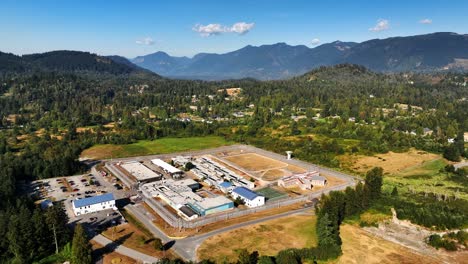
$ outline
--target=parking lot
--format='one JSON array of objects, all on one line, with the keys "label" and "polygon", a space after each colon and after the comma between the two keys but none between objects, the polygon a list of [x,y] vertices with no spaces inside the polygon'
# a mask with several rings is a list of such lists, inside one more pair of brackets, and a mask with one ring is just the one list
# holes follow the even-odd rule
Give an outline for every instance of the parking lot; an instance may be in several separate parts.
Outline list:
[{"label": "parking lot", "polygon": [[107,192],[107,188],[103,187],[100,181],[96,179],[96,176],[86,174],[84,175],[72,176],[55,178],[43,180],[39,180],[33,183],[34,188],[36,192],[40,197],[39,198],[49,199],[56,202],[60,201],[64,201],[71,198],[75,199],[89,197],[101,194]]},{"label": "parking lot", "polygon": [[32,194],[34,198],[40,201],[47,199],[56,202],[63,202],[68,216],[71,223],[85,223],[92,230],[100,229],[114,223],[120,224],[124,220],[120,214],[112,210],[107,210],[99,212],[83,215],[76,217],[73,212],[72,205],[73,200],[86,198],[99,195],[106,193],[113,193],[116,200],[123,198],[128,196],[127,192],[122,189],[116,178],[100,171],[94,169],[88,174],[78,175],[45,179],[32,182],[27,188],[28,193]]}]

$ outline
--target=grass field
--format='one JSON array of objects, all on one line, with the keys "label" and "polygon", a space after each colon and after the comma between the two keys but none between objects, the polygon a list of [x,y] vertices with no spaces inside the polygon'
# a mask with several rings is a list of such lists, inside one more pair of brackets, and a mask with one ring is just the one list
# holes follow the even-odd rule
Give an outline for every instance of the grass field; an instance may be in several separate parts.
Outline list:
[{"label": "grass field", "polygon": [[81,154],[81,158],[97,159],[103,159],[127,157],[136,156],[177,152],[183,151],[198,150],[223,146],[232,144],[232,142],[226,141],[224,138],[216,136],[209,136],[205,137],[172,138],[163,138],[151,141],[147,140],[139,141],[135,143],[124,145],[114,145],[110,144],[100,145],[96,145],[83,151]]},{"label": "grass field", "polygon": [[454,181],[444,172],[439,171],[447,165],[446,161],[442,159],[437,159],[435,160],[428,161],[418,166],[411,167],[398,173],[384,177],[384,183],[390,187],[397,186],[400,192],[402,191],[406,192],[410,191],[419,192],[429,192],[450,195],[455,195],[459,198],[468,200],[468,186],[466,186],[461,183]]},{"label": "grass field", "polygon": [[208,239],[200,246],[197,253],[199,259],[210,259],[222,264],[224,260],[231,262],[237,259],[237,251],[244,248],[250,251],[257,250],[260,255],[274,255],[281,250],[289,248],[297,248],[310,247],[316,245],[316,238],[315,227],[316,217],[311,215],[294,215],[238,229],[215,236]]},{"label": "grass field", "polygon": [[329,263],[357,263],[369,263],[383,264],[398,263],[411,263],[415,264],[438,263],[435,259],[414,253],[405,247],[399,245],[374,236],[360,228],[352,225],[341,225],[340,233],[343,243],[342,247],[343,255]]}]

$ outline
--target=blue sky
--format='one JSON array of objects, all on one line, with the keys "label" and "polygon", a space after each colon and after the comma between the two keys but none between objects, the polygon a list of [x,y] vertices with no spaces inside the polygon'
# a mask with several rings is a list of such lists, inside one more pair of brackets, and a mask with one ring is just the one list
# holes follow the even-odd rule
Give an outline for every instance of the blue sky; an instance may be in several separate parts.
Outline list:
[{"label": "blue sky", "polygon": [[26,1],[1,0],[0,5],[0,51],[22,54],[66,49],[88,51],[104,55],[118,55],[133,57],[161,50],[177,56],[191,56],[200,52],[210,52],[221,53],[241,48],[247,45],[258,45],[285,42],[292,45],[305,45],[312,47],[318,44],[337,40],[362,42],[369,39],[422,34],[440,31],[468,33],[468,1],[435,1],[394,0],[390,1],[320,1],[304,0],[276,1],[272,0],[240,1],[181,1],[177,0],[159,1],[107,1],[101,0],[89,1],[85,0],[75,1],[46,0]]}]

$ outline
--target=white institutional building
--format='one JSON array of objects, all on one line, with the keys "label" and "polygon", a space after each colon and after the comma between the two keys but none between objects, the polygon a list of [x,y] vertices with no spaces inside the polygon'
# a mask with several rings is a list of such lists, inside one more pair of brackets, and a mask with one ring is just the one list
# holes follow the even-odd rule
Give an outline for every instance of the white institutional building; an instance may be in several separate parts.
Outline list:
[{"label": "white institutional building", "polygon": [[247,188],[243,187],[237,187],[232,190],[231,194],[234,199],[237,199],[238,197],[244,201],[246,206],[251,207],[256,207],[261,206],[265,204],[265,197],[260,195],[253,191]]},{"label": "white institutional building", "polygon": [[108,193],[101,195],[82,199],[74,200],[72,203],[74,214],[77,216],[81,215],[100,211],[110,209],[117,210],[117,207],[115,205],[115,199],[112,193]]}]

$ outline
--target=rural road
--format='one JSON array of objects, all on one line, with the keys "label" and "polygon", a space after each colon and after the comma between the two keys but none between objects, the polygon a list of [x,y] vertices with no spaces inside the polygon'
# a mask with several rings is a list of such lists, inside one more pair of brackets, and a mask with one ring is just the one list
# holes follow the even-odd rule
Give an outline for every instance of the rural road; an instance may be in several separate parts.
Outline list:
[{"label": "rural road", "polygon": [[126,208],[133,214],[152,232],[154,236],[161,238],[164,243],[173,243],[171,248],[182,258],[189,261],[197,261],[196,251],[203,241],[213,236],[236,229],[251,225],[292,215],[303,213],[311,209],[313,207],[308,207],[295,210],[275,215],[265,217],[229,226],[206,233],[190,237],[175,240],[170,238],[152,223],[152,222],[144,211],[146,211],[144,207],[127,206]]},{"label": "rural road", "polygon": [[118,244],[108,239],[102,235],[101,236],[100,234],[95,236],[92,240],[101,245],[108,248],[112,249],[116,252],[123,255],[127,256],[138,261],[140,261],[146,264],[147,263],[155,263],[159,260],[157,258],[144,254],[124,246]]}]

